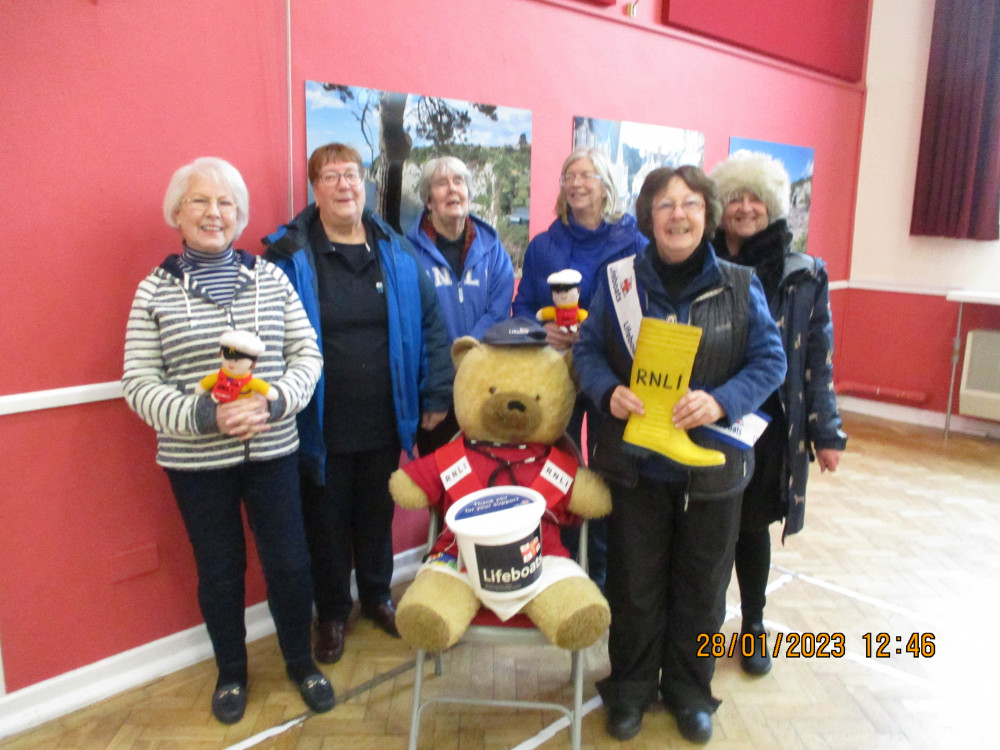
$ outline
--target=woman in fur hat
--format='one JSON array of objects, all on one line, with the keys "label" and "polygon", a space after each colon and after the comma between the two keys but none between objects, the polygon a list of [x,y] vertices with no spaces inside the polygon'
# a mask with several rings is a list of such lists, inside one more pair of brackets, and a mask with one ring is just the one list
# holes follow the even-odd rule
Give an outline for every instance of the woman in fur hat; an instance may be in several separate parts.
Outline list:
[{"label": "woman in fur hat", "polygon": [[783,538],[802,529],[809,462],[816,461],[822,471],[835,471],[846,442],[833,388],[832,363],[833,335],[827,274],[822,260],[790,249],[792,237],[785,218],[789,209],[790,187],[788,174],[781,162],[763,153],[738,150],[712,172],[724,210],[713,244],[720,256],[738,264],[753,266],[763,285],[770,310],[781,331],[788,365],[784,384],[760,407],[772,420],[755,446],[756,470],[744,493],[740,531],[736,548],[735,565],[741,598],[742,619],[741,634],[751,634],[754,648],[741,653],[741,666],[747,674],[762,675],[771,669],[763,619],[770,555],[769,523],[784,519]]}]

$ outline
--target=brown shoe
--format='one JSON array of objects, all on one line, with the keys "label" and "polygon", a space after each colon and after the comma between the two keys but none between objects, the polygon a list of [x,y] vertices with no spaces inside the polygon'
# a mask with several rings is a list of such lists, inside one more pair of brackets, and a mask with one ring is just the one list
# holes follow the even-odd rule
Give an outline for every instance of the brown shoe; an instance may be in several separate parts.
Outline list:
[{"label": "brown shoe", "polygon": [[396,627],[395,619],[396,611],[393,601],[389,600],[385,602],[374,606],[367,606],[363,605],[361,610],[362,616],[372,620],[376,626],[397,639],[400,635]]},{"label": "brown shoe", "polygon": [[315,648],[315,657],[317,661],[326,664],[334,664],[341,659],[344,649],[344,631],[345,623],[340,621],[326,621],[317,623],[317,636]]}]

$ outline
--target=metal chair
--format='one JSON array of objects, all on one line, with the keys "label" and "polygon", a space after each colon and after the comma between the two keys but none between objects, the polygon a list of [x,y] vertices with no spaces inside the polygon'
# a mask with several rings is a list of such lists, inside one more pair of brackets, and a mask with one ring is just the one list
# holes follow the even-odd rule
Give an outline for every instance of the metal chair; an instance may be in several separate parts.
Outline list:
[{"label": "metal chair", "polygon": [[[559,711],[569,719],[572,750],[580,750],[583,695],[583,651],[571,651],[571,679],[573,687],[572,707],[557,702],[491,698],[475,698],[442,695],[425,698],[422,693],[425,663],[428,653],[419,648],[416,657],[408,750],[417,750],[421,716],[424,709],[434,703],[445,703]],[[512,620],[521,619],[521,623],[477,624],[485,619],[500,623],[499,618],[482,606],[480,611],[456,646],[462,644],[485,644],[497,646],[541,646],[556,647],[521,613]],[[581,528],[577,561],[586,571],[587,567],[587,522],[585,518]],[[432,511],[428,535],[428,550],[437,539],[441,518]],[[436,675],[440,676],[443,670],[440,652],[433,654]]]}]

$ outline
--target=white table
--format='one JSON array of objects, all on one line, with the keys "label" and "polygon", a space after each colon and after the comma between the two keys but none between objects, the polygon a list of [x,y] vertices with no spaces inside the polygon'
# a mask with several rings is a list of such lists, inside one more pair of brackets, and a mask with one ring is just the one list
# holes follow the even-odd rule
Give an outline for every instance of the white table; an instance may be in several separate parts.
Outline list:
[{"label": "white table", "polygon": [[990,292],[981,292],[965,290],[954,290],[946,294],[946,300],[959,303],[956,333],[953,342],[951,377],[948,397],[944,435],[946,441],[949,433],[952,412],[955,380],[958,361],[959,361],[962,343],[962,327],[963,305],[967,303],[1000,306],[1000,293]]}]

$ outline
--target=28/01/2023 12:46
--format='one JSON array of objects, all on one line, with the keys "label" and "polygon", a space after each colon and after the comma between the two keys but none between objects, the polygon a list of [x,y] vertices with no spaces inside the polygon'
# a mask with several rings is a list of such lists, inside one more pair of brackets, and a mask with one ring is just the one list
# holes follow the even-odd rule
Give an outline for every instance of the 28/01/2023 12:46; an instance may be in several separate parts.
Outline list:
[{"label": "28/01/2023 12:46", "polygon": [[[839,632],[800,633],[796,632],[784,633],[780,631],[773,636],[771,651],[774,659],[782,655],[786,658],[842,658],[847,654],[845,633]],[[894,655],[908,654],[915,658],[932,658],[936,653],[934,633],[912,633],[907,636],[893,636],[887,633],[866,633],[862,637],[865,643],[865,658],[888,658]],[[734,633],[728,638],[722,633],[698,634],[698,656],[708,658],[732,657],[737,654],[752,656],[756,651],[754,639],[761,639],[760,648],[767,649],[766,635],[740,634]]]}]

